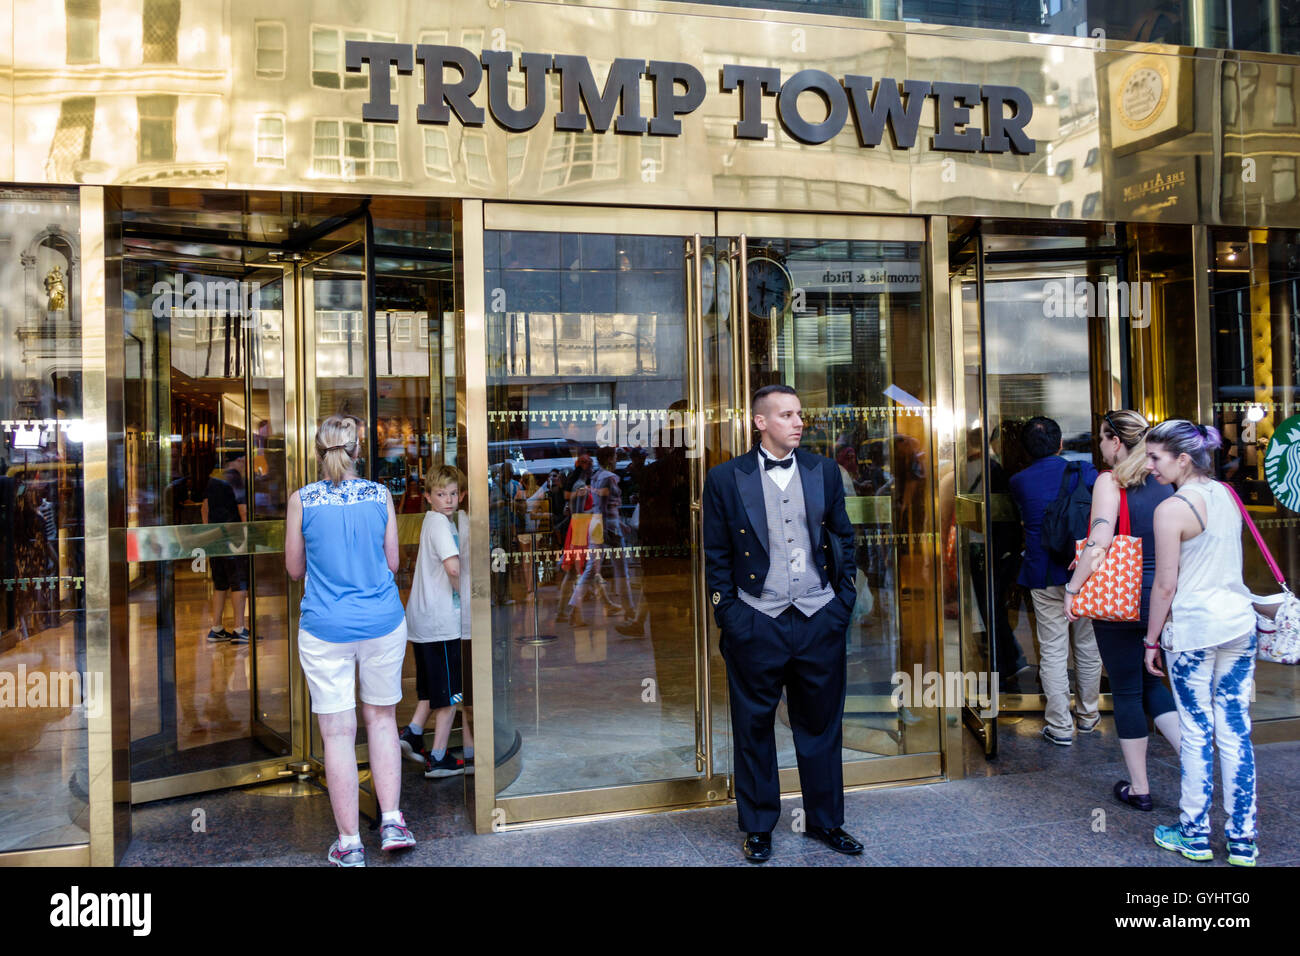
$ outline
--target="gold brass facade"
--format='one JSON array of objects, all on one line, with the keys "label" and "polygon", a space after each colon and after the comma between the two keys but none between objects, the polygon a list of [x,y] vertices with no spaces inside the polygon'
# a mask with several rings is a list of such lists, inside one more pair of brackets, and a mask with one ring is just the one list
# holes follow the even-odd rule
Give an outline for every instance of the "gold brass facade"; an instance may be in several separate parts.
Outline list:
[{"label": "gold brass facade", "polygon": [[[129,548],[145,548],[155,561],[185,557],[208,526],[127,529],[109,510],[109,433],[122,426],[121,368],[104,344],[121,340],[120,275],[114,281],[113,185],[292,190],[465,198],[456,225],[457,439],[468,454],[470,486],[488,487],[483,234],[510,219],[520,228],[610,229],[660,216],[671,233],[709,234],[716,210],[772,211],[764,228],[776,233],[826,235],[825,212],[887,214],[889,218],[843,220],[854,237],[926,242],[937,406],[967,420],[951,386],[961,302],[945,281],[949,215],[1190,224],[1197,317],[1209,316],[1209,225],[1300,227],[1300,124],[1276,105],[1295,65],[1291,58],[1025,34],[628,0],[624,3],[469,0],[394,20],[383,6],[293,2],[270,11],[241,0],[183,5],[174,61],[145,62],[139,13],[101,21],[97,63],[67,65],[63,19],[35,0],[0,1],[0,182],[81,184],[86,446],[87,667],[104,671],[114,708],[89,724],[91,845],[24,854],[24,862],[113,864],[129,840],[129,803],[188,791],[184,778],[129,785],[126,722],[124,620],[109,627]],[[374,38],[522,52],[582,53],[586,35],[606,37],[597,76],[615,56],[686,61],[705,73],[709,95],[676,137],[573,134],[553,130],[554,89],[542,122],[530,132],[417,125],[418,77],[397,78],[398,125],[362,124],[365,77],[343,72],[341,43],[358,30]],[[914,150],[859,147],[851,125],[824,146],[802,146],[780,129],[770,97],[762,101],[768,139],[738,142],[739,96],[720,92],[716,76],[724,63],[776,66],[785,79],[798,70],[1023,86],[1035,101],[1033,156],[944,153],[929,149],[935,118],[927,108]],[[511,773],[484,760],[465,787],[478,832],[518,821],[699,804],[699,787],[676,781],[612,794],[596,789],[498,800],[497,776]],[[310,282],[288,269],[284,352],[306,354],[285,383],[287,420],[287,455],[294,487],[305,481],[317,398],[315,379],[304,375],[316,340]],[[493,725],[488,525],[482,510],[471,526],[475,717],[486,730]],[[849,785],[961,775],[961,714],[944,713],[942,751],[861,762],[845,775]],[[1195,368],[1200,420],[1211,421],[1211,328],[1196,321]],[[1125,113],[1125,84],[1145,67],[1160,82],[1150,114]],[[209,773],[206,784],[233,786],[273,777],[282,759]],[[291,669],[293,738],[303,750],[312,720],[300,670]],[[960,636],[954,621],[935,621],[942,669],[958,669]],[[760,217],[720,211],[718,233],[761,234]],[[935,506],[955,508],[960,524],[982,523],[983,498],[954,497]],[[1125,192],[1157,176],[1175,181],[1154,201],[1134,205]],[[282,549],[282,523],[261,522],[250,548]],[[935,462],[954,460],[952,423],[934,431]],[[617,206],[584,223],[571,206]],[[418,540],[416,516],[401,517],[402,543]],[[726,800],[725,778],[710,776],[708,800]],[[1269,724],[1266,733],[1295,735],[1292,721]],[[793,771],[785,771],[783,789],[798,788]],[[289,627],[291,659],[296,659],[296,628]],[[883,518],[889,503],[864,503]],[[1142,136],[1119,144],[1118,129]]]},{"label": "gold brass facade", "polygon": [[[1295,109],[1283,109],[1294,65],[1286,57],[1052,36],[649,2],[626,4],[470,1],[393,19],[388,7],[294,2],[271,11],[245,0],[184,5],[171,43],[142,45],[141,7],[99,20],[97,61],[68,64],[65,21],[36,0],[8,0],[0,12],[0,122],[9,146],[0,151],[0,181],[289,189],[594,204],[1144,221],[1271,226],[1300,226]],[[361,35],[376,40],[461,46],[468,50],[584,54],[588,35],[607,38],[601,56],[683,61],[702,71],[710,89],[677,137],[558,132],[553,128],[557,83],[548,81],[548,110],[529,132],[417,124],[415,114],[424,92],[417,76],[396,77],[397,124],[361,123],[367,76],[343,69],[343,43]],[[1038,143],[1033,155],[939,152],[930,148],[936,111],[927,103],[915,149],[861,148],[850,123],[825,145],[801,146],[779,127],[772,97],[762,97],[769,134],[762,142],[735,139],[740,96],[720,91],[719,70],[730,63],[777,67],[785,78],[804,68],[865,76],[1020,86],[1035,104],[1027,131]],[[1175,200],[1125,206],[1124,186],[1176,164],[1192,173]],[[642,80],[643,111],[651,111],[649,80]]]}]

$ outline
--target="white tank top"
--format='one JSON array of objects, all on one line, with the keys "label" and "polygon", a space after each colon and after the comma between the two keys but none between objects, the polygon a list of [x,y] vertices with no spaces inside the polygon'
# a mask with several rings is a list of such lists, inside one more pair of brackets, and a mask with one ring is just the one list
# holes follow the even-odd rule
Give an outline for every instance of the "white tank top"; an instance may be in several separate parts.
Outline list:
[{"label": "white tank top", "polygon": [[[1173,633],[1173,651],[1180,652],[1215,646],[1235,640],[1254,631],[1256,620],[1251,595],[1242,580],[1242,519],[1235,502],[1217,481],[1184,484],[1177,493],[1194,502],[1196,495],[1204,500],[1206,507],[1205,531],[1181,544],[1177,589],[1172,603]],[[1183,501],[1177,507],[1189,507]]]}]

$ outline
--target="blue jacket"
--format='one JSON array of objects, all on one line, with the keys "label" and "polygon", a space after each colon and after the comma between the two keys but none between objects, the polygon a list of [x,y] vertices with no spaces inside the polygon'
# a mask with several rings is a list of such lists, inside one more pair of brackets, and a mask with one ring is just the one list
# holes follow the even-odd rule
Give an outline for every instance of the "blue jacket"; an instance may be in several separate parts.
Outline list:
[{"label": "blue jacket", "polygon": [[[709,470],[705,483],[702,506],[702,531],[709,596],[718,626],[729,632],[728,617],[743,604],[737,596],[739,588],[759,598],[769,569],[766,512],[758,447]],[[800,449],[796,451],[796,465],[800,471],[813,556],[822,584],[830,583],[837,595],[828,606],[842,611],[844,623],[848,621],[856,600],[854,552],[854,530],[847,514],[842,481],[835,461]]]},{"label": "blue jacket", "polygon": [[[1019,510],[1025,534],[1024,555],[1018,579],[1020,585],[1033,589],[1066,584],[1071,577],[1068,568],[1050,559],[1041,541],[1043,518],[1046,509],[1058,496],[1063,475],[1069,462],[1059,455],[1051,455],[1034,462],[1011,477],[1009,483],[1012,496]],[[1091,490],[1099,474],[1091,462],[1079,462],[1082,476],[1087,488]]]}]

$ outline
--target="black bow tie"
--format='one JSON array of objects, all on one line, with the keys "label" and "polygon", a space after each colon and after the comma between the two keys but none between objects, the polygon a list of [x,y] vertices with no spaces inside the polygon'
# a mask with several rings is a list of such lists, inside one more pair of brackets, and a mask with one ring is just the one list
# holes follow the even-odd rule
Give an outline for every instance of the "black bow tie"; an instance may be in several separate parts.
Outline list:
[{"label": "black bow tie", "polygon": [[792,466],[794,462],[794,456],[779,460],[774,460],[764,456],[764,466],[765,470],[771,470],[775,468],[787,468]]}]

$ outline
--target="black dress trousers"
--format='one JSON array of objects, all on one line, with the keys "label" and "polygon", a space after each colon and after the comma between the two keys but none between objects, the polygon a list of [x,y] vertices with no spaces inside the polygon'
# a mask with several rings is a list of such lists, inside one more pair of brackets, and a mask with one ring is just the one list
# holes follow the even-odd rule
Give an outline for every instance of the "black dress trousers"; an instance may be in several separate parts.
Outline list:
[{"label": "black dress trousers", "polygon": [[784,686],[795,744],[807,826],[834,828],[843,824],[842,721],[846,689],[846,623],[838,612],[842,602],[833,600],[810,618],[791,605],[777,619],[743,604],[732,617],[737,626],[723,635],[722,648],[727,667],[732,723],[734,777],[740,830],[747,832],[773,831],[780,817],[780,787],[774,728],[776,712]]}]

